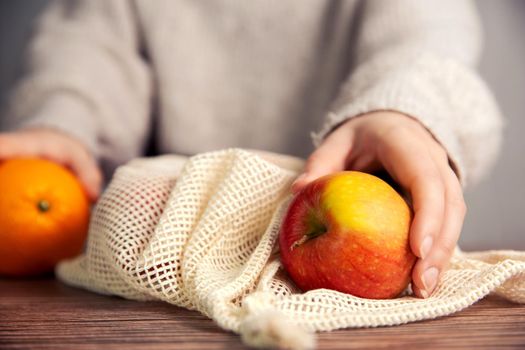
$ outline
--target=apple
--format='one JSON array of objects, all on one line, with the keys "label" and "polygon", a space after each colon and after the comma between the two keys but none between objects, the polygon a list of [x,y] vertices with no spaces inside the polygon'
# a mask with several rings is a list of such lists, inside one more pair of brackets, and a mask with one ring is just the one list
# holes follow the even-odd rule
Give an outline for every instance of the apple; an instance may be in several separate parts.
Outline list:
[{"label": "apple", "polygon": [[284,216],[279,233],[279,245],[282,264],[289,275],[298,287],[304,291],[321,288],[331,289],[365,298],[380,299],[396,297],[407,287],[416,258],[409,247],[409,230],[412,218],[411,209],[399,193],[387,183],[377,176],[355,171],[343,171],[319,178],[308,184],[293,197]]}]

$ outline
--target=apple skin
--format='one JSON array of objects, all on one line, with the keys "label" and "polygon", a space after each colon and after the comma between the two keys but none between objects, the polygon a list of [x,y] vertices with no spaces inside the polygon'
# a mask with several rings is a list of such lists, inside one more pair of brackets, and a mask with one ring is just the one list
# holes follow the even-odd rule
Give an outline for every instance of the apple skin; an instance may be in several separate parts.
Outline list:
[{"label": "apple skin", "polygon": [[403,198],[388,183],[375,176],[357,171],[343,171],[322,177],[308,184],[296,194],[290,203],[282,223],[279,235],[279,242],[282,265],[299,288],[304,291],[322,288],[331,289],[365,298],[378,299],[395,298],[407,287],[416,258],[409,247],[409,230],[412,218],[412,212]]}]

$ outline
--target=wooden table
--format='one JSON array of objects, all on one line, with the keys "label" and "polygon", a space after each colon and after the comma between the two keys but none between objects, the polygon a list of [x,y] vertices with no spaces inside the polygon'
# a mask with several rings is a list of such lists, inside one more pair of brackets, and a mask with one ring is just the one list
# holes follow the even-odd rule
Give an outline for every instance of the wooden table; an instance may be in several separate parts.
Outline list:
[{"label": "wooden table", "polygon": [[[27,280],[0,279],[0,349],[150,349],[154,350],[175,349],[179,350],[216,349],[245,349],[238,336],[220,329],[215,324],[198,313],[179,308],[160,302],[137,302],[114,297],[104,296],[69,287],[51,277],[39,279]],[[519,349],[525,349],[525,306],[510,303],[497,297],[489,297],[469,308],[452,316],[394,327],[363,329],[349,329],[319,334],[318,339],[319,349]]]}]

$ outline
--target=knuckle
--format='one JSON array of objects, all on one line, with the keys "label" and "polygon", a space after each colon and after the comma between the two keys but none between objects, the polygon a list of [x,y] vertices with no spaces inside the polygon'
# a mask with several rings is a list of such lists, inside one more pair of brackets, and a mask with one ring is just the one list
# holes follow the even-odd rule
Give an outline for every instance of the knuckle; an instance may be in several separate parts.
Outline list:
[{"label": "knuckle", "polygon": [[449,157],[447,151],[440,145],[436,143],[435,152],[437,156],[437,158],[443,162],[444,163],[448,165],[449,159]]},{"label": "knuckle", "polygon": [[377,130],[372,134],[375,141],[378,152],[382,153],[389,154],[392,149],[396,148],[395,146],[407,139],[411,137],[408,133],[410,133],[406,126],[400,125],[391,125]]},{"label": "knuckle", "polygon": [[443,241],[439,248],[444,256],[448,258],[452,256],[455,250],[456,244],[455,242],[449,241]]},{"label": "knuckle", "polygon": [[460,194],[453,194],[455,195],[451,195],[447,196],[447,204],[455,210],[460,212],[461,214],[465,214],[467,210],[467,206],[463,196]]},{"label": "knuckle", "polygon": [[431,188],[436,191],[442,192],[444,186],[440,175],[438,171],[430,167],[427,167],[419,172],[415,173],[409,181],[409,186],[415,188],[420,189]]},{"label": "knuckle", "polygon": [[426,182],[431,182],[433,186],[439,186],[441,189],[443,186],[442,179],[439,172],[435,168],[431,167],[426,167],[421,173],[418,180]]}]

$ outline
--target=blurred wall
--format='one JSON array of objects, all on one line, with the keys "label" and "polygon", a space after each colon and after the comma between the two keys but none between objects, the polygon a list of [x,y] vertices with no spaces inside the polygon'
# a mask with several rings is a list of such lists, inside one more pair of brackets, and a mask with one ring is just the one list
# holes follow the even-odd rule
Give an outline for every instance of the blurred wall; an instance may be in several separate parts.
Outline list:
[{"label": "blurred wall", "polygon": [[2,0],[0,3],[0,103],[3,103],[8,89],[16,78],[21,68],[21,60],[24,46],[30,34],[31,28],[31,24],[34,18],[43,8],[47,4],[48,0]]},{"label": "blurred wall", "polygon": [[[493,90],[507,119],[507,127],[501,156],[491,175],[475,188],[468,189],[466,195],[469,210],[460,242],[462,247],[482,249],[494,248],[525,249],[525,155],[525,137],[522,133],[525,129],[525,39],[525,1],[519,0],[496,1],[492,0],[478,0],[485,28],[486,40],[485,51],[480,68],[482,74]],[[31,21],[47,2],[46,0],[2,0],[0,4],[0,96],[5,97],[5,93],[16,77],[19,69],[23,45],[30,32]]]},{"label": "blurred wall", "polygon": [[464,247],[475,246],[500,248],[525,249],[525,153],[525,61],[525,1],[517,0],[494,1],[490,0],[479,0],[478,2],[485,28],[485,49],[480,68],[481,73],[495,94],[507,123],[502,151],[499,159],[491,175],[477,187],[467,190],[466,196],[469,209],[461,240]]}]

